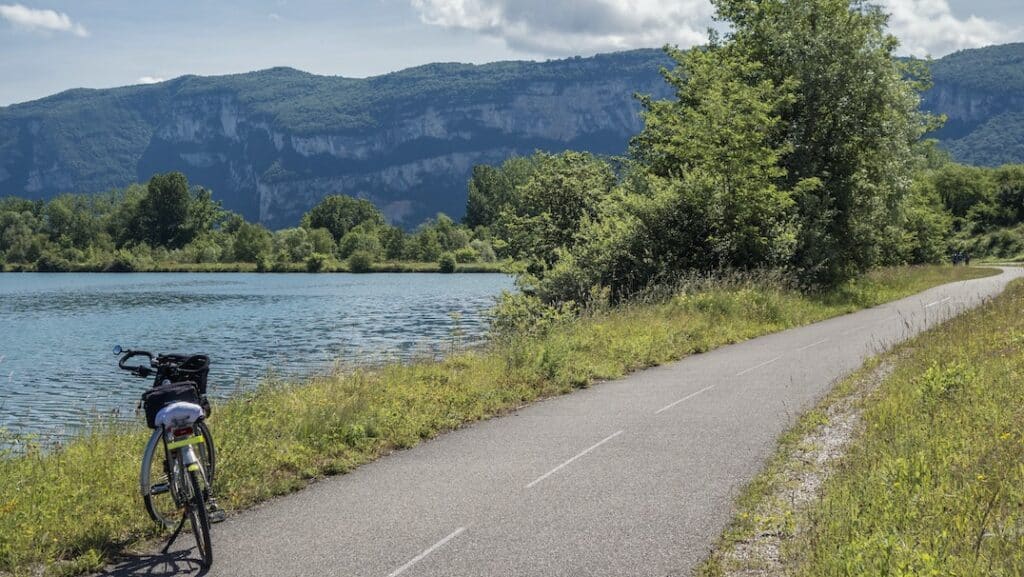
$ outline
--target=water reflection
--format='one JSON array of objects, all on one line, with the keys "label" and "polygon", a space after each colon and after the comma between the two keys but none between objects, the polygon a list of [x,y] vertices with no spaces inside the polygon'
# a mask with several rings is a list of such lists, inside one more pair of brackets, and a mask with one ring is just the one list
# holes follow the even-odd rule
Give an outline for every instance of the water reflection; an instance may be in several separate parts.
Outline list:
[{"label": "water reflection", "polygon": [[326,370],[334,361],[359,364],[445,352],[456,342],[467,346],[482,340],[487,325],[483,314],[501,291],[513,287],[506,275],[268,275],[226,274],[57,275],[0,274],[0,426],[12,431],[62,435],[70,433],[79,425],[106,414],[133,419],[136,402],[146,383],[118,371],[110,347],[115,344],[165,352],[204,352],[212,356],[211,395],[223,397],[255,383],[270,370],[282,375],[297,375]]}]

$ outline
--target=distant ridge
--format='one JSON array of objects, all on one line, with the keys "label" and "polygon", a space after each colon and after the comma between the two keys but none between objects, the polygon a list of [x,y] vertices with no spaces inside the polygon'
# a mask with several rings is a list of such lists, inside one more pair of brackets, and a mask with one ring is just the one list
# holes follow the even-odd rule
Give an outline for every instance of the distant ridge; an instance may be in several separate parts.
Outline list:
[{"label": "distant ridge", "polygon": [[[477,65],[438,62],[366,79],[320,76],[286,67],[215,77],[185,76],[158,83],[109,89],[73,89],[46,98],[0,108],[0,194],[46,199],[62,192],[96,192],[147,179],[154,171],[183,170],[193,182],[211,188],[227,207],[273,227],[294,226],[301,214],[326,194],[338,192],[370,198],[394,221],[410,227],[441,210],[458,217],[464,209],[466,181],[473,164],[499,162],[510,155],[545,150],[583,149],[605,154],[620,154],[641,125],[634,93],[669,95],[658,69],[671,63],[660,50],[640,50],[541,62],[516,61]],[[925,107],[951,119],[937,137],[962,161],[989,165],[1024,161],[1024,43],[958,52],[932,63],[935,87],[925,98]]]}]

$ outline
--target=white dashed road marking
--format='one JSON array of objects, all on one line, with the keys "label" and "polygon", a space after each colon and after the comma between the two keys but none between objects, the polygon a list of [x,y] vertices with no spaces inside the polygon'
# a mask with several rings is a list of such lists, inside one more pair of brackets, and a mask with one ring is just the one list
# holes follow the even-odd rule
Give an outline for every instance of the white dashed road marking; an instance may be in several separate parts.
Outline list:
[{"label": "white dashed road marking", "polygon": [[583,456],[616,437],[625,431],[620,430],[571,458],[556,467],[527,485],[526,485],[527,490],[561,469]]},{"label": "white dashed road marking", "polygon": [[738,376],[742,376],[751,372],[757,369],[765,366],[777,361],[782,358],[782,354],[769,360],[749,368],[740,372],[735,375]]},{"label": "white dashed road marking", "polygon": [[465,527],[461,527],[459,528],[418,555],[405,564],[388,575],[388,577],[396,577],[414,565],[428,556],[436,550],[442,547],[458,535],[465,531]]}]

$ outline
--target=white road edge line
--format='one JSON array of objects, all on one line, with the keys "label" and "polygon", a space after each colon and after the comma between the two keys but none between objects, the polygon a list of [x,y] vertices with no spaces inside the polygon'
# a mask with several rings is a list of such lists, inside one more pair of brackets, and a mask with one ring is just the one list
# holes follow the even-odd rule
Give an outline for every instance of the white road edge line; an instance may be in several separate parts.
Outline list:
[{"label": "white road edge line", "polygon": [[937,300],[934,302],[930,302],[924,306],[926,307],[924,308],[930,308],[935,305],[950,301],[954,297],[948,296],[941,300]]},{"label": "white road edge line", "polygon": [[698,395],[718,386],[719,385],[715,384],[706,387],[688,395],[663,407],[655,412],[654,414],[659,414],[663,412],[672,408],[677,405]]},{"label": "white road edge line", "polygon": [[824,343],[830,341],[828,340],[830,339],[826,338],[821,340],[802,347],[801,347],[795,350],[799,351],[803,351]]},{"label": "white road edge line", "polygon": [[616,437],[625,431],[620,430],[574,456],[525,486],[526,489],[531,488],[556,472],[583,456]]},{"label": "white road edge line", "polygon": [[778,356],[754,366],[740,372],[735,375],[737,376],[742,376],[757,369],[777,361],[782,358],[782,354]]},{"label": "white road edge line", "polygon": [[428,556],[433,552],[446,544],[451,540],[460,534],[465,531],[465,527],[461,527],[456,530],[421,553],[399,568],[388,575],[388,577],[396,577],[414,565]]}]

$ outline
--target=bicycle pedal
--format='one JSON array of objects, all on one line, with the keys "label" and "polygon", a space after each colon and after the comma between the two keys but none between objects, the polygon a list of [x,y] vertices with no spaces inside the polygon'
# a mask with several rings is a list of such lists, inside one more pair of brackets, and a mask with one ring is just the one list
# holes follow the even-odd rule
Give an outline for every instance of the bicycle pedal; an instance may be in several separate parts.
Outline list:
[{"label": "bicycle pedal", "polygon": [[211,523],[218,523],[224,521],[227,517],[226,512],[221,509],[212,509],[208,511],[208,518]]},{"label": "bicycle pedal", "polygon": [[164,494],[169,492],[169,484],[164,483],[153,485],[150,489],[150,495],[157,495]]}]

